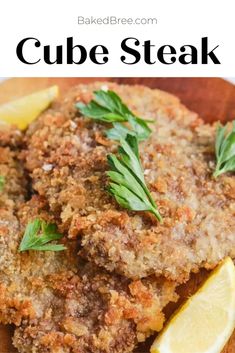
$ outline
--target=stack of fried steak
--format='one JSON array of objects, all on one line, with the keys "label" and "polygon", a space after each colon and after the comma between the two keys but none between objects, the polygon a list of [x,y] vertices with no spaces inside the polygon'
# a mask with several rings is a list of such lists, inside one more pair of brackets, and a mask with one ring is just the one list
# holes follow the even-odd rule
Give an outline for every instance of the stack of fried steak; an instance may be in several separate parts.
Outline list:
[{"label": "stack of fried steak", "polygon": [[[164,309],[170,301],[177,301],[176,286],[188,280],[192,272],[198,272],[201,268],[212,269],[226,256],[235,257],[235,182],[234,175],[227,173],[216,179],[211,177],[215,163],[214,143],[215,137],[215,126],[206,125],[198,116],[185,108],[176,97],[161,91],[139,86],[123,86],[112,83],[96,83],[75,87],[30,125],[25,133],[21,133],[15,128],[0,124],[0,175],[5,183],[0,192],[0,323],[16,325],[12,344],[22,353],[130,353],[151,335],[161,330],[164,322]],[[107,154],[117,152],[117,143],[107,138],[104,132],[107,126],[81,115],[75,105],[76,102],[89,103],[93,97],[93,92],[100,89],[108,89],[116,92],[130,109],[143,118],[155,120],[151,125],[152,133],[148,139],[140,143],[140,156],[147,185],[164,221],[160,222],[150,213],[130,211],[121,207],[107,191],[108,177],[106,173],[108,169]],[[67,248],[63,251],[19,251],[19,246],[27,225],[36,219],[55,224],[63,237],[59,242]]]}]

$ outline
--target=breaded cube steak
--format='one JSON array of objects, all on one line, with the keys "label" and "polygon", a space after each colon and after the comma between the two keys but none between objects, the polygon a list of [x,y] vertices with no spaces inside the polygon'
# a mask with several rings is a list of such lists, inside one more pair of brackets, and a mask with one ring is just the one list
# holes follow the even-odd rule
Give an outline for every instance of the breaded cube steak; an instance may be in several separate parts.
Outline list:
[{"label": "breaded cube steak", "polygon": [[19,252],[19,246],[26,228],[28,224],[37,218],[51,224],[56,222],[56,216],[49,212],[48,205],[42,196],[35,195],[27,202],[28,187],[23,165],[19,161],[22,137],[19,131],[0,125],[0,174],[4,179],[4,184],[0,192],[0,323],[7,324],[14,324],[17,328],[14,334],[13,343],[21,353],[52,353],[56,352],[71,353],[125,353],[132,352],[139,341],[143,341],[153,333],[162,329],[164,319],[163,308],[171,301],[176,301],[178,297],[175,291],[176,283],[153,276],[140,280],[133,281],[120,275],[112,274],[80,259],[77,253],[77,240],[71,240],[65,236],[63,240],[66,250],[61,252],[47,251],[32,251]]},{"label": "breaded cube steak", "polygon": [[[54,108],[47,111],[28,128],[26,140],[27,147],[24,153],[27,168],[32,177],[34,190],[47,199],[51,211],[56,214],[61,231],[67,232],[70,238],[78,238],[81,244],[81,255],[100,266],[133,279],[142,278],[152,274],[159,275],[181,282],[187,280],[191,271],[197,272],[201,267],[212,268],[225,256],[235,257],[235,175],[226,173],[215,180],[212,176],[215,165],[215,126],[206,125],[197,115],[184,107],[176,97],[161,91],[139,86],[127,86],[110,83],[96,83],[74,87]],[[88,103],[93,97],[93,92],[103,88],[115,91],[135,114],[142,118],[153,119],[151,136],[145,141],[140,143],[140,154],[147,185],[158,206],[164,222],[160,223],[147,212],[132,212],[120,207],[112,196],[107,193],[108,178],[105,172],[108,170],[107,153],[116,152],[117,142],[107,139],[104,133],[108,126],[80,115],[75,106],[76,102]]]},{"label": "breaded cube steak", "polygon": [[77,255],[77,247],[76,242],[65,238],[64,243],[68,250],[61,252],[30,251],[19,253],[18,249],[26,224],[36,218],[44,219],[49,222],[54,221],[46,210],[45,201],[35,196],[29,202],[22,204],[16,216],[0,210],[0,323],[13,324],[17,327],[14,334],[13,343],[20,353],[43,353],[47,352],[80,353],[125,353],[132,352],[139,341],[143,341],[156,331],[161,331],[164,321],[163,308],[171,301],[176,301],[178,297],[175,292],[175,283],[151,276],[142,280],[133,281],[118,275],[110,274],[89,263],[82,262]]}]

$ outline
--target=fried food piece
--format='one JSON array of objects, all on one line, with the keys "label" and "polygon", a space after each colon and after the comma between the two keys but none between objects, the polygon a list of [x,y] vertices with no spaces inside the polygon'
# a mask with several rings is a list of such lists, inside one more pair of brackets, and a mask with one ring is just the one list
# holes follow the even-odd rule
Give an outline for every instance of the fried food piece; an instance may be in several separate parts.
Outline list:
[{"label": "fried food piece", "polygon": [[0,145],[1,147],[5,147],[7,146],[13,148],[20,147],[22,144],[22,135],[21,131],[14,126],[12,125],[10,125],[0,120]]},{"label": "fried food piece", "polygon": [[[39,217],[47,221],[53,220],[43,209],[45,203],[35,196],[30,202],[25,204],[21,203],[19,207],[14,212],[9,209],[0,209],[0,303],[0,322],[6,324],[12,324],[19,325],[24,317],[33,318],[42,312],[44,305],[43,301],[49,300],[50,292],[47,288],[39,288],[43,283],[43,279],[50,273],[54,271],[59,271],[65,261],[63,256],[59,257],[56,253],[36,252],[29,252],[19,253],[18,249],[28,220],[32,218]],[[71,259],[70,264],[70,268],[76,268]],[[20,214],[21,223],[19,222],[18,213]]]},{"label": "fried food piece", "polygon": [[0,177],[3,178],[3,186],[0,191],[0,212],[8,210],[14,211],[16,206],[23,202],[26,194],[26,179],[24,173],[21,163],[18,158],[18,152],[22,142],[22,136],[20,131],[8,125],[4,124],[0,122]]},{"label": "fried food piece", "polygon": [[16,330],[13,342],[20,352],[51,353],[56,351],[65,352],[87,352],[122,353],[131,352],[139,341],[144,341],[150,334],[161,329],[164,321],[163,307],[167,305],[169,301],[176,301],[175,286],[173,282],[150,277],[142,281],[132,281],[117,275],[112,275],[101,270],[88,263],[80,263],[77,254],[77,241],[71,241],[65,238],[66,251],[60,252],[28,251],[19,254],[18,250],[23,232],[28,222],[36,218],[43,219],[47,222],[55,222],[54,217],[48,213],[47,205],[42,198],[35,196],[28,202],[21,205],[15,216],[8,211],[0,213],[1,226],[0,231],[0,322],[5,324],[12,323],[20,327]]},{"label": "fried food piece", "polygon": [[22,324],[15,332],[13,343],[22,353],[32,352],[32,347],[35,353],[60,351],[77,353],[100,352],[110,353],[115,352],[131,352],[139,341],[144,341],[152,332],[161,330],[164,319],[161,309],[168,301],[177,299],[173,289],[173,284],[152,279],[130,282],[123,277],[113,276],[105,272],[98,271],[88,264],[79,270],[77,274],[71,271],[55,273],[47,277],[46,287],[51,289],[53,296],[45,305],[42,316],[33,320],[23,320]]},{"label": "fried food piece", "polygon": [[77,241],[65,238],[66,251],[60,252],[28,251],[20,253],[19,247],[26,225],[35,218],[39,218],[51,223],[56,222],[56,215],[49,213],[47,202],[40,196],[33,196],[30,201],[25,202],[27,181],[22,165],[18,160],[21,137],[17,130],[5,126],[0,131],[0,174],[4,179],[3,188],[0,192],[0,323],[18,325],[14,338],[14,343],[20,352],[32,352],[39,353],[60,351],[61,352],[90,352],[119,353],[131,352],[139,341],[144,341],[152,332],[161,330],[164,320],[162,309],[171,301],[176,301],[175,284],[169,281],[158,279],[150,277],[142,281],[132,281],[117,275],[112,275],[101,270],[88,263],[80,263],[77,254]]},{"label": "fried food piece", "polygon": [[15,311],[25,313],[29,310],[27,301],[21,301],[20,294],[12,297],[6,293],[12,291],[8,285],[10,283],[14,292],[14,281],[19,281],[18,275],[19,271],[19,262],[13,255],[16,251],[16,240],[18,239],[20,229],[18,221],[15,215],[17,211],[21,206],[25,199],[26,193],[26,181],[23,169],[18,159],[18,150],[22,142],[22,136],[19,130],[6,124],[0,123],[0,175],[3,181],[3,184],[0,191],[0,279],[0,322],[18,322],[19,314]]},{"label": "fried food piece", "polygon": [[156,123],[151,125],[153,132],[150,138],[141,144],[140,153],[147,183],[163,217],[163,224],[158,223],[149,213],[130,212],[118,206],[115,200],[105,191],[108,182],[105,172],[108,168],[106,154],[116,151],[116,143],[105,138],[104,131],[108,127],[80,116],[74,105],[77,100],[87,103],[91,100],[93,91],[101,88],[104,84],[98,83],[86,86],[81,85],[73,89],[55,109],[49,110],[30,126],[27,135],[27,149],[25,153],[26,165],[32,176],[34,190],[47,199],[51,210],[60,216],[60,230],[68,232],[70,238],[79,237],[83,248],[81,255],[110,271],[114,271],[133,279],[142,278],[152,274],[164,276],[182,283],[187,280],[191,271],[196,272],[202,267],[213,268],[223,258],[228,255],[235,259],[235,182],[233,174],[225,174],[214,180],[212,176],[215,164],[214,146],[215,136],[215,127],[204,124],[198,116],[185,108],[178,99],[166,93],[138,86],[123,86],[107,83],[108,88],[114,90],[138,116],[150,119],[155,119]]}]

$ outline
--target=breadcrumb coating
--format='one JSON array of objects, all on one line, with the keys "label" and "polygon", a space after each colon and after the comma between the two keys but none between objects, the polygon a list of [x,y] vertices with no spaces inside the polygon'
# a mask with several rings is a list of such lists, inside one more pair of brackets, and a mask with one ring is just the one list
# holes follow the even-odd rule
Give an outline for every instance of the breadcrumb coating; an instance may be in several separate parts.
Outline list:
[{"label": "breadcrumb coating", "polygon": [[31,174],[34,190],[47,199],[51,211],[57,215],[61,231],[66,232],[71,239],[79,238],[82,248],[80,254],[99,266],[134,279],[139,279],[151,275],[162,275],[180,283],[188,280],[190,272],[196,272],[203,267],[209,269],[215,267],[218,262],[227,255],[235,259],[235,183],[234,174],[225,174],[215,180],[212,176],[215,165],[214,143],[215,139],[215,126],[205,125],[198,116],[185,108],[177,98],[161,91],[139,86],[122,86],[110,83],[105,84],[110,89],[115,91],[135,114],[143,118],[154,119],[155,123],[151,125],[153,132],[150,138],[141,144],[140,153],[148,186],[163,218],[163,224],[158,223],[149,213],[131,212],[121,208],[107,192],[108,180],[105,173],[108,168],[106,154],[116,151],[116,143],[107,139],[103,132],[108,127],[80,116],[75,107],[76,101],[87,103],[92,99],[93,91],[103,87],[104,83],[97,83],[89,85],[81,85],[71,90],[57,107],[48,111],[28,128],[26,141],[27,147],[24,153],[27,169]]},{"label": "breadcrumb coating", "polygon": [[22,324],[15,332],[13,342],[20,352],[27,353],[32,352],[32,346],[35,353],[52,352],[79,352],[83,353],[94,352],[132,352],[139,341],[144,341],[150,334],[161,329],[164,321],[162,309],[169,301],[176,301],[177,297],[174,293],[174,284],[152,278],[142,281],[129,281],[123,277],[111,275],[103,271],[99,271],[91,264],[81,264],[77,272],[62,270],[58,273],[53,273],[47,277],[46,287],[53,293],[53,297],[47,302],[42,315],[32,320],[23,320]]},{"label": "breadcrumb coating", "polygon": [[164,320],[163,308],[171,301],[176,301],[178,297],[175,293],[175,283],[166,280],[149,277],[142,281],[132,281],[117,275],[113,275],[99,269],[91,264],[78,261],[76,241],[64,240],[67,250],[63,252],[53,252],[31,251],[19,253],[18,248],[25,225],[36,217],[52,223],[53,219],[48,213],[44,202],[37,197],[35,197],[20,208],[18,215],[20,223],[13,217],[8,219],[6,215],[1,214],[1,222],[4,222],[5,231],[0,230],[0,251],[1,255],[0,276],[0,322],[5,324],[12,323],[19,327],[14,334],[13,342],[20,352],[32,352],[39,353],[60,351],[66,352],[103,352],[107,353],[118,352],[123,353],[132,351],[139,341],[143,341],[154,332],[161,330]]},{"label": "breadcrumb coating", "polygon": [[0,176],[3,178],[4,182],[3,188],[1,188],[0,195],[0,212],[3,210],[9,210],[14,211],[17,205],[19,205],[24,199],[26,195],[26,180],[23,168],[22,167],[22,163],[19,159],[19,149],[21,146],[22,141],[22,137],[21,132],[13,127],[4,124],[0,122]]},{"label": "breadcrumb coating", "polygon": [[15,332],[13,342],[20,352],[49,353],[59,352],[64,353],[124,353],[131,352],[139,341],[143,341],[154,332],[161,330],[164,320],[163,308],[171,301],[176,301],[178,297],[175,292],[176,284],[161,278],[149,277],[143,280],[132,281],[122,276],[110,274],[94,265],[81,260],[77,254],[78,250],[78,241],[64,237],[62,241],[68,249],[62,252],[55,252],[33,251],[19,252],[19,245],[28,222],[38,218],[50,223],[56,223],[56,216],[49,211],[47,202],[41,196],[35,195],[29,201],[25,201],[26,189],[26,183],[22,166],[17,160],[18,150],[9,140],[0,150],[0,172],[5,178],[5,184],[3,189],[0,193],[0,323],[13,324],[18,327]]},{"label": "breadcrumb coating", "polygon": [[[215,126],[205,125],[197,115],[189,111],[174,97],[164,92],[139,86],[121,86],[110,83],[97,83],[89,85],[81,85],[72,89],[62,100],[44,113],[29,128],[24,138],[16,128],[0,124],[0,174],[4,179],[4,186],[0,193],[0,323],[17,325],[13,339],[14,346],[22,353],[128,353],[153,333],[161,330],[164,320],[163,308],[170,302],[178,299],[175,289],[178,283],[186,282],[191,272],[197,272],[201,267],[212,268],[224,257],[228,255],[235,259],[235,175],[227,173],[215,180],[212,175],[215,164],[214,150]],[[140,145],[140,153],[147,184],[163,218],[162,225],[148,212],[132,212],[121,208],[107,192],[108,179],[105,173],[108,168],[106,154],[117,151],[117,144],[105,137],[104,131],[109,127],[80,116],[75,107],[75,102],[81,101],[87,104],[92,98],[93,91],[105,86],[115,91],[134,113],[142,117],[155,120],[151,137]],[[50,223],[56,223],[64,236],[61,242],[68,248],[65,252],[30,251],[19,253],[18,249],[27,223],[38,217]],[[25,173],[25,167],[30,174],[30,178]],[[32,191],[34,196],[26,201]]]}]

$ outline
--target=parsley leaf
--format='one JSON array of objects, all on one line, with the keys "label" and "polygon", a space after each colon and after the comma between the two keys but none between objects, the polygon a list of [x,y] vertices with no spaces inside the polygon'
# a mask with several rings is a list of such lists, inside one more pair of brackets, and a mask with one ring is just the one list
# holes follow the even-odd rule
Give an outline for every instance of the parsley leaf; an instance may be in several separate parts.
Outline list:
[{"label": "parsley leaf", "polygon": [[[146,139],[150,136],[151,130],[147,123],[152,122],[151,120],[145,120],[138,117],[133,113],[129,109],[122,101],[120,97],[116,93],[112,91],[106,91],[100,90],[94,92],[94,98],[96,98],[86,105],[83,103],[77,103],[76,106],[79,110],[81,114],[95,120],[100,121],[107,123],[113,123],[114,127],[106,132],[107,136],[111,139],[120,140],[120,138],[126,138],[127,134],[134,135],[141,141]],[[131,129],[125,125],[122,123],[128,123]]]},{"label": "parsley leaf", "polygon": [[81,114],[97,121],[108,123],[112,123],[113,127],[106,132],[108,138],[119,141],[120,145],[118,151],[118,156],[110,153],[107,157],[111,170],[106,173],[110,179],[108,191],[114,196],[116,200],[122,207],[135,211],[148,211],[154,214],[159,221],[162,221],[161,216],[144,180],[144,175],[139,157],[138,142],[147,139],[152,131],[147,124],[154,121],[141,119],[131,112],[127,106],[123,103],[121,99],[115,92],[99,90],[94,92],[94,99],[86,105],[82,103],[77,103],[76,106],[79,110]]},{"label": "parsley leaf", "polygon": [[0,193],[3,189],[5,184],[5,177],[0,175]]},{"label": "parsley leaf", "polygon": [[44,221],[39,219],[35,219],[34,221],[29,223],[26,227],[25,232],[20,245],[19,250],[20,252],[28,250],[47,251],[61,251],[67,249],[63,245],[59,244],[47,244],[51,241],[60,239],[64,236],[57,232],[57,228],[55,224],[48,224]]},{"label": "parsley leaf", "polygon": [[218,125],[216,135],[215,149],[216,159],[216,168],[213,175],[215,178],[224,173],[228,172],[235,171],[235,121],[233,121],[233,126],[231,131],[227,132],[228,123],[225,127],[220,124]]},{"label": "parsley leaf", "polygon": [[120,142],[118,158],[115,154],[108,154],[108,162],[111,169],[107,174],[111,181],[110,180],[108,191],[114,196],[116,200],[122,207],[135,211],[148,211],[154,214],[159,221],[163,220],[157,208],[157,206],[148,189],[144,179],[144,175],[140,160],[139,158],[138,143],[136,136],[127,135],[126,139],[121,139]]}]

